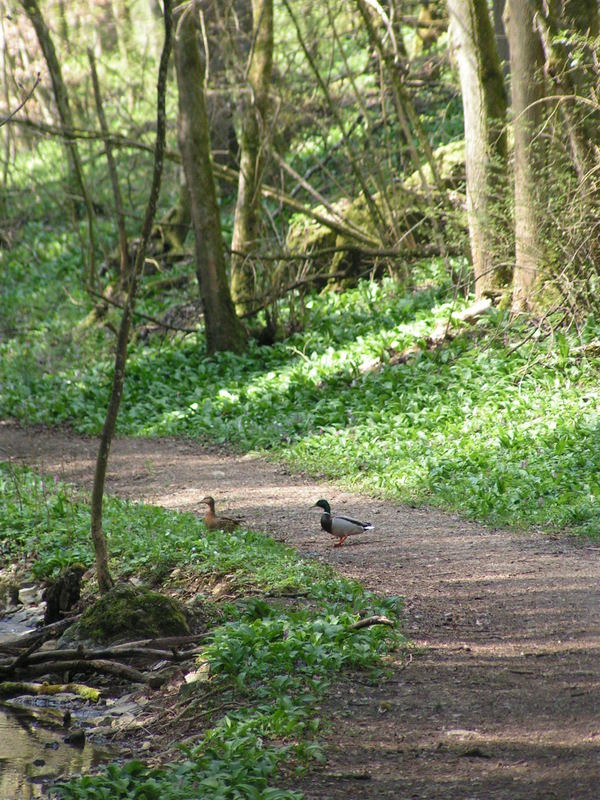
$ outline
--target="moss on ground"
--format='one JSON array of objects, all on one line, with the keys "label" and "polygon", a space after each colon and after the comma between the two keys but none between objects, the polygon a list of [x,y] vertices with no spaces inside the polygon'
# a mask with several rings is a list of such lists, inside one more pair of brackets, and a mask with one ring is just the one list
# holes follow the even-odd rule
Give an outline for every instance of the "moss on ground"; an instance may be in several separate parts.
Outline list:
[{"label": "moss on ground", "polygon": [[85,611],[80,621],[74,625],[66,632],[61,641],[63,645],[78,640],[107,644],[134,638],[139,639],[190,634],[190,630],[183,605],[174,599],[142,587],[135,587],[130,584],[118,584]]}]

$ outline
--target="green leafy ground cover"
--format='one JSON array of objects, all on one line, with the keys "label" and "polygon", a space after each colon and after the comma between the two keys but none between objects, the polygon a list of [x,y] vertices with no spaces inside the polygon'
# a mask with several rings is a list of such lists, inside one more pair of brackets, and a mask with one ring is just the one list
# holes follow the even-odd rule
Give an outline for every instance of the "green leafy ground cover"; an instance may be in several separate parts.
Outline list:
[{"label": "green leafy ground cover", "polygon": [[[436,350],[427,351],[424,341],[435,325],[469,301],[449,298],[449,288],[435,264],[422,265],[423,276],[435,278],[429,289],[405,290],[393,281],[367,282],[341,295],[327,294],[311,297],[305,305],[305,330],[269,348],[252,343],[247,354],[206,357],[201,333],[181,339],[157,339],[133,345],[119,424],[120,432],[141,436],[178,435],[226,443],[239,449],[269,452],[295,466],[342,480],[345,484],[398,500],[441,505],[493,523],[566,527],[592,534],[598,529],[600,449],[598,445],[598,359],[584,354],[579,345],[596,337],[598,325],[591,319],[580,332],[581,341],[561,333],[540,342],[534,338],[514,350],[527,331],[508,328],[500,311]],[[71,304],[55,302],[50,313],[36,315],[34,329],[0,343],[0,412],[31,422],[67,422],[81,432],[98,432],[104,419],[112,366],[104,333],[73,333],[74,317],[83,310]],[[44,260],[46,293],[55,297],[70,250],[53,254],[52,263]],[[390,352],[400,352],[414,345],[423,350],[404,364],[385,366]],[[28,288],[16,281],[3,285],[8,299]],[[37,282],[34,309],[49,309]],[[379,358],[383,368],[368,371],[367,367]],[[34,291],[34,279],[29,279],[29,297]],[[29,308],[22,295],[18,307]]]},{"label": "green leafy ground cover", "polygon": [[[399,610],[399,599],[380,599],[354,582],[340,578],[328,567],[302,559],[292,550],[257,532],[242,531],[234,536],[205,530],[202,522],[192,516],[107,497],[105,521],[111,555],[111,567],[115,576],[140,575],[155,584],[179,566],[186,567],[186,574],[226,575],[240,598],[237,603],[213,604],[214,627],[201,658],[209,669],[210,680],[193,685],[190,702],[209,686],[213,705],[234,707],[224,715],[217,713],[198,745],[187,749],[177,763],[153,769],[138,761],[111,766],[99,775],[87,776],[54,789],[53,796],[70,799],[130,798],[172,800],[201,796],[207,800],[246,798],[261,800],[292,800],[301,794],[276,787],[283,763],[289,779],[292,769],[302,770],[321,754],[317,738],[322,726],[318,707],[333,678],[346,669],[360,669],[381,679],[382,657],[401,642],[400,635],[386,627],[376,626],[350,632],[347,628],[363,614],[383,614],[394,617]],[[53,573],[64,564],[76,561],[92,564],[88,506],[70,486],[41,479],[31,471],[0,463],[0,562],[27,561],[38,579]],[[279,602],[276,595],[296,590],[302,598],[297,602]],[[270,600],[255,596],[244,599],[248,592],[269,592]]]},{"label": "green leafy ground cover", "polygon": [[[242,450],[256,450],[377,495],[410,502],[435,504],[496,524],[538,525],[596,534],[599,518],[598,357],[580,346],[600,336],[600,324],[593,318],[579,325],[578,335],[559,331],[542,341],[534,337],[517,347],[531,332],[508,325],[504,312],[497,311],[441,347],[428,351],[425,340],[435,326],[471,300],[457,299],[442,267],[432,260],[410,267],[410,286],[388,279],[378,283],[367,281],[343,294],[324,293],[307,298],[300,320],[304,329],[269,348],[252,342],[246,355],[206,357],[202,332],[182,338],[157,337],[133,343],[119,422],[119,432],[140,436],[171,435],[224,443]],[[103,422],[112,374],[114,337],[104,326],[84,324],[93,302],[84,289],[79,236],[69,226],[58,182],[49,178],[51,165],[59,160],[58,145],[49,143],[24,159],[23,176],[30,176],[32,191],[14,190],[7,200],[19,210],[9,248],[0,251],[0,415],[49,424],[66,422],[81,432],[98,433]],[[182,293],[140,297],[139,311],[158,315],[171,304],[197,298],[198,289],[194,282]],[[114,248],[114,229],[99,215],[98,236],[104,253]],[[415,346],[422,352],[396,366],[388,364],[390,355]],[[111,308],[107,316],[115,324],[118,312]],[[379,359],[383,368],[368,370]],[[279,309],[285,323],[286,307]]]}]

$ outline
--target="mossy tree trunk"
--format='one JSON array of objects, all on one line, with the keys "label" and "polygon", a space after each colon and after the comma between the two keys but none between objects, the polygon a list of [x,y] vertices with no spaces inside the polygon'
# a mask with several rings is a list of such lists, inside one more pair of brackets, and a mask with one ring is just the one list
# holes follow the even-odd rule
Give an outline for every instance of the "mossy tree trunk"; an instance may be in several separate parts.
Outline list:
[{"label": "mossy tree trunk", "polygon": [[486,0],[448,0],[452,40],[459,71],[464,115],[468,223],[475,282],[475,295],[480,298],[506,283],[508,277],[506,268],[507,256],[502,247],[503,237],[498,235],[498,216],[499,203],[504,200],[507,177],[507,152],[505,126],[507,105],[505,88]]},{"label": "mossy tree trunk", "polygon": [[232,249],[232,295],[237,311],[243,313],[251,309],[255,298],[255,283],[253,266],[248,257],[257,247],[260,232],[261,212],[261,182],[269,139],[268,122],[269,96],[273,58],[273,0],[252,0],[252,43],[247,72],[247,86],[243,92],[240,137],[240,164],[237,199],[234,223]]},{"label": "mossy tree trunk", "polygon": [[515,262],[512,304],[513,312],[517,313],[533,308],[535,304],[535,292],[543,260],[544,252],[536,191],[536,175],[540,162],[540,155],[536,148],[535,136],[541,122],[543,110],[539,101],[543,96],[543,86],[541,72],[543,61],[540,40],[534,28],[534,5],[517,0],[507,0],[505,12],[505,23],[510,49],[512,111],[514,143]]},{"label": "mossy tree trunk", "polygon": [[178,129],[179,146],[189,194],[195,243],[196,270],[204,309],[207,353],[211,354],[223,350],[240,352],[245,349],[247,337],[245,330],[236,315],[227,279],[219,210],[211,158],[209,130],[204,91],[205,66],[203,54],[199,45],[199,27],[193,6],[186,6],[177,15],[177,33],[174,50],[179,98]]},{"label": "mossy tree trunk", "polygon": [[90,286],[94,285],[96,281],[95,251],[96,247],[93,204],[84,177],[83,168],[74,132],[74,127],[67,89],[63,79],[59,61],[50,32],[42,15],[36,0],[21,0],[22,5],[36,33],[37,38],[44,56],[53,87],[53,92],[65,142],[68,159],[73,180],[80,192],[85,206],[88,223],[88,272],[87,279]]},{"label": "mossy tree trunk", "polygon": [[108,566],[108,546],[102,524],[104,487],[109,454],[115,430],[124,385],[129,335],[136,297],[138,280],[145,260],[146,250],[151,233],[160,191],[165,144],[166,128],[165,100],[168,65],[171,48],[171,0],[163,0],[165,36],[159,67],[157,86],[157,125],[152,182],[135,261],[130,274],[127,295],[119,328],[111,393],[99,446],[93,483],[91,507],[91,532],[95,554],[96,570],[100,594],[106,593],[114,584]]}]

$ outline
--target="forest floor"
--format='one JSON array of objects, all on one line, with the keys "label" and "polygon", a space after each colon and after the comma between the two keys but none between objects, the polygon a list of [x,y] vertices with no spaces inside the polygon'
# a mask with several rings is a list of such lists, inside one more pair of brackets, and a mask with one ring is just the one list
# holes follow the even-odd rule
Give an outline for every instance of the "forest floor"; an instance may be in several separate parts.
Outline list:
[{"label": "forest floor", "polygon": [[[392,676],[375,689],[349,673],[335,685],[321,714],[334,720],[324,738],[327,760],[294,785],[309,800],[366,798],[425,798],[429,800],[569,800],[597,800],[600,796],[600,547],[588,540],[491,529],[436,510],[406,507],[347,492],[328,482],[315,480],[254,456],[235,455],[180,440],[117,439],[111,450],[107,487],[109,493],[183,511],[204,512],[198,501],[206,494],[215,495],[218,509],[242,516],[247,525],[294,546],[302,555],[318,558],[377,593],[405,597],[404,632],[416,646],[408,661],[404,652],[392,666]],[[24,462],[73,483],[90,487],[97,443],[62,430],[28,429],[0,422],[0,458]],[[328,499],[335,510],[373,521],[376,532],[334,550],[330,537],[319,532],[319,512],[307,510],[320,496]]]}]

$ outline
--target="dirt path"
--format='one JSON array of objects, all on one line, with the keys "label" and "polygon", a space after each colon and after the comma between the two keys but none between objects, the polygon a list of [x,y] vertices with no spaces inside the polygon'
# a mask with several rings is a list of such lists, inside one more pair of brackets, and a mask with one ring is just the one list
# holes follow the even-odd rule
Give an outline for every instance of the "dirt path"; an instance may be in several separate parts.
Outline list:
[{"label": "dirt path", "polygon": [[[183,441],[121,439],[112,448],[107,491],[176,509],[201,512],[198,501],[206,492],[214,495],[220,508],[244,517],[247,523],[295,546],[300,551],[328,562],[380,594],[402,594],[407,600],[406,632],[421,648],[406,665],[397,664],[389,681],[376,690],[355,682],[340,685],[323,715],[334,714],[337,723],[328,738],[328,763],[302,782],[308,799],[417,798],[452,800],[571,800],[598,800],[600,793],[600,547],[532,534],[525,536],[489,529],[435,511],[397,506],[341,491],[333,485],[290,474],[285,468],[248,456],[222,455]],[[0,423],[0,458],[20,460],[74,483],[90,485],[96,443],[64,432],[32,431]],[[332,549],[329,536],[318,534],[318,513],[306,510],[320,497],[327,497],[335,509],[372,519],[377,531],[358,545]]]}]

